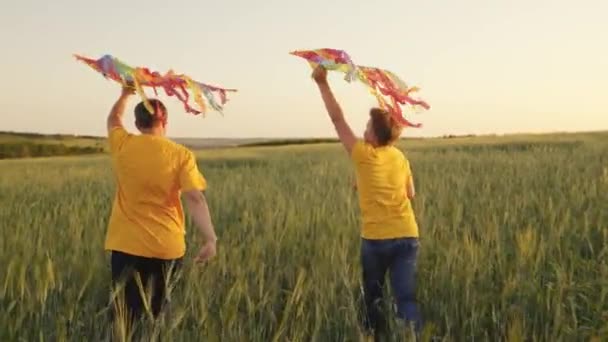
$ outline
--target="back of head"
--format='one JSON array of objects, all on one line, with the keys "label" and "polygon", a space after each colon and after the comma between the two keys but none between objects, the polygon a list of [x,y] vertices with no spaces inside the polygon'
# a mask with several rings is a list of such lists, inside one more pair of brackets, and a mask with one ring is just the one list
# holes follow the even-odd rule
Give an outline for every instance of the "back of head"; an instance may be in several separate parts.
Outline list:
[{"label": "back of head", "polygon": [[378,108],[372,108],[370,111],[370,115],[373,133],[379,146],[386,146],[391,144],[398,140],[402,131],[402,126],[393,117],[388,111]]},{"label": "back of head", "polygon": [[154,110],[153,114],[147,109],[144,102],[141,102],[136,106],[134,111],[135,115],[135,124],[139,130],[149,130],[161,126],[165,126],[167,122],[167,118],[168,114],[165,106],[160,100],[156,99],[149,99],[148,101],[151,106]]}]

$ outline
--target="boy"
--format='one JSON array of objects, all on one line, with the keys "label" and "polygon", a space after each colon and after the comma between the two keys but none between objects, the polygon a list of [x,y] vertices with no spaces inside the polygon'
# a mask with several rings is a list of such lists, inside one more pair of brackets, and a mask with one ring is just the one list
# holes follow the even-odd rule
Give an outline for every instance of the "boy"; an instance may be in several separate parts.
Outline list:
[{"label": "boy", "polygon": [[141,134],[135,135],[128,133],[123,126],[122,119],[127,100],[134,93],[131,88],[125,87],[113,107],[107,119],[108,139],[113,170],[116,182],[116,192],[104,248],[111,252],[112,282],[125,281],[124,297],[129,321],[140,319],[147,306],[143,301],[137,280],[139,276],[143,290],[152,289],[150,308],[154,317],[158,316],[166,299],[166,286],[174,281],[176,271],[180,267],[185,250],[184,214],[180,198],[182,194],[190,215],[205,241],[197,257],[197,261],[206,261],[216,254],[216,237],[205,197],[202,192],[206,189],[206,181],[198,170],[194,154],[183,146],[175,143],[165,137],[168,114],[163,102],[153,99],[148,101],[154,109],[152,113],[140,102],[135,108],[135,125]]},{"label": "boy", "polygon": [[319,88],[323,101],[341,142],[353,161],[356,169],[356,181],[363,224],[361,235],[361,258],[366,311],[365,328],[368,334],[378,334],[380,329],[382,292],[386,273],[390,270],[390,278],[399,318],[413,324],[418,334],[421,328],[421,320],[416,301],[415,290],[415,275],[418,246],[418,228],[411,204],[411,200],[415,193],[413,178],[408,161],[400,150],[393,145],[398,140],[402,129],[389,113],[381,109],[375,108],[371,109],[363,141],[357,139],[345,119],[340,106],[337,102],[327,81],[327,71],[319,65],[313,72],[312,76]]}]

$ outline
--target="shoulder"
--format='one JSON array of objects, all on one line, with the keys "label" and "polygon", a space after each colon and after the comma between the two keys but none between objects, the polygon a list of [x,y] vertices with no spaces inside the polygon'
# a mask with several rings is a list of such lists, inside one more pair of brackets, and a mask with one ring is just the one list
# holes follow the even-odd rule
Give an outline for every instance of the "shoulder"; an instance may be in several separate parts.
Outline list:
[{"label": "shoulder", "polygon": [[120,126],[114,126],[109,129],[108,134],[108,138],[110,150],[111,154],[119,151],[127,140],[133,135],[127,131],[124,127]]},{"label": "shoulder", "polygon": [[410,163],[406,153],[400,149],[396,147],[395,148],[395,154],[396,154],[398,159],[402,164],[405,168],[406,170],[410,170]]},{"label": "shoulder", "polygon": [[186,147],[186,146],[166,137],[162,137],[160,141],[161,141],[165,148],[177,153],[185,153],[190,150]]},{"label": "shoulder", "polygon": [[375,148],[370,144],[369,144],[364,141],[359,139],[360,140],[357,140],[353,146],[351,153],[351,158],[355,161],[360,161],[368,158],[375,153]]},{"label": "shoulder", "polygon": [[186,146],[170,139],[166,137],[154,137],[153,139],[154,143],[159,149],[165,157],[169,159],[173,162],[179,164],[183,164],[189,159],[194,157],[194,153]]},{"label": "shoulder", "polygon": [[392,154],[396,157],[396,158],[404,160],[408,160],[407,159],[406,153],[403,151],[404,150],[396,145],[391,145],[389,149],[386,150],[391,152],[388,152]]},{"label": "shoulder", "polygon": [[117,125],[112,127],[108,130],[108,134],[109,138],[111,138],[119,136],[131,136],[132,134],[130,133],[122,126]]},{"label": "shoulder", "polygon": [[169,143],[179,157],[182,162],[185,161],[192,160],[190,159],[196,160],[196,156],[194,152],[191,149],[184,145],[171,140],[168,140]]},{"label": "shoulder", "polygon": [[402,159],[406,161],[408,160],[407,153],[400,148],[396,146],[394,146],[395,153]]}]

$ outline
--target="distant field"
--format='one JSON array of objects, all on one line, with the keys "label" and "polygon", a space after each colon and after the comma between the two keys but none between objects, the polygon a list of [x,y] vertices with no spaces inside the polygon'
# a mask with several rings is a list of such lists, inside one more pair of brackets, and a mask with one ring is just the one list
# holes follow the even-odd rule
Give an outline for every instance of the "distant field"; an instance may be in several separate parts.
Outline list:
[{"label": "distant field", "polygon": [[[428,326],[427,333],[451,341],[608,341],[608,133],[587,134],[412,140],[401,144],[412,163],[418,194],[413,204],[421,229],[421,246],[418,294]],[[196,245],[194,230],[188,223],[188,260],[182,287],[174,293],[174,315],[157,330],[145,328],[149,337],[157,334],[169,341],[358,341],[360,312],[359,221],[357,199],[351,185],[353,170],[338,144],[311,145],[212,149],[199,151],[199,165],[210,185],[207,193],[219,236],[219,255],[209,266],[199,267],[189,262]],[[109,273],[108,260],[102,249],[114,188],[108,157],[101,155],[0,161],[0,265],[0,341],[98,341],[108,333],[107,313]]]}]

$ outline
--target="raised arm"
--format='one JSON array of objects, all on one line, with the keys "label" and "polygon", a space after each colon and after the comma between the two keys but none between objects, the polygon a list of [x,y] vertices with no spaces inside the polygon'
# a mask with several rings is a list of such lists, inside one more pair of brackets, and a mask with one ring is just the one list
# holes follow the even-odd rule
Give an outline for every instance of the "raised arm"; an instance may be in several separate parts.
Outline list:
[{"label": "raised arm", "polygon": [[329,115],[341,142],[350,155],[353,147],[356,142],[356,137],[346,120],[340,106],[335,98],[327,80],[327,72],[325,68],[319,65],[313,72],[313,78],[318,86],[327,111]]},{"label": "raised arm", "polygon": [[127,87],[123,87],[121,94],[119,98],[112,107],[110,112],[107,118],[107,126],[108,134],[114,127],[123,127],[122,119],[124,114],[125,108],[127,102],[129,97],[134,94],[134,89]]}]

